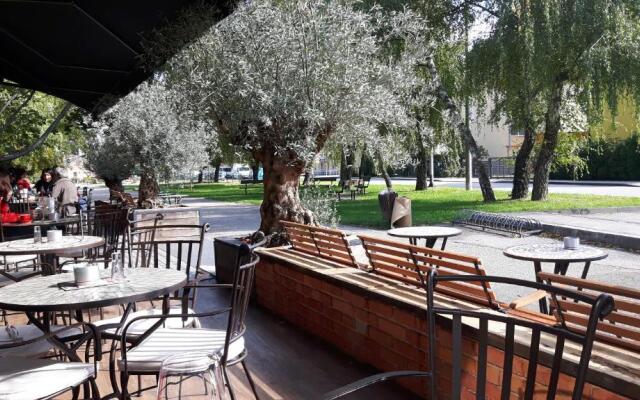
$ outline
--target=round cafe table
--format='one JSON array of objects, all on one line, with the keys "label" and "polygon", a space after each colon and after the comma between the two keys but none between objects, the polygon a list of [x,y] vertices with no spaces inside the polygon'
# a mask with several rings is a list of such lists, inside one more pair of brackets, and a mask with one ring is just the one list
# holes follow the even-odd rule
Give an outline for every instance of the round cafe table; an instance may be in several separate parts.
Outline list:
[{"label": "round cafe table", "polygon": [[[104,270],[101,274],[102,279],[93,286],[75,287],[73,274],[61,274],[37,277],[19,282],[0,289],[0,309],[25,312],[30,322],[46,333],[50,333],[50,322],[52,313],[68,311],[75,311],[77,320],[82,321],[82,310],[106,306],[128,304],[118,325],[122,325],[130,313],[135,302],[151,300],[164,296],[163,311],[166,315],[168,311],[167,296],[185,285],[187,278],[185,272],[170,269],[140,268],[138,269],[128,269],[125,279],[120,282],[112,282],[109,278],[109,270]],[[53,335],[48,340],[59,349],[72,361],[83,361],[72,346],[67,346],[64,340]],[[118,391],[115,375],[115,362],[110,362],[110,377],[115,395]],[[43,319],[38,318],[36,313],[46,313]]]},{"label": "round cafe table", "polygon": [[[33,238],[6,241],[0,243],[0,256],[33,255],[39,255],[43,261],[52,267],[55,267],[55,254],[62,252],[71,252],[95,248],[104,245],[105,241],[102,237],[94,236],[88,236],[71,235],[64,236],[53,242],[49,242],[46,237],[42,237],[42,243],[35,243]],[[4,275],[10,279],[15,280],[11,275],[4,271],[0,270],[0,274]]]},{"label": "round cafe table", "polygon": [[387,231],[388,235],[396,237],[408,238],[411,245],[417,245],[419,239],[424,239],[426,247],[434,248],[436,241],[440,238],[442,238],[441,250],[445,249],[448,237],[460,235],[462,231],[456,228],[435,226],[418,226],[414,227],[395,228]]},{"label": "round cafe table", "polygon": [[2,242],[0,242],[0,255],[4,255],[49,254],[65,251],[84,250],[98,247],[104,245],[105,241],[102,237],[94,236],[89,236],[72,235],[68,236],[63,236],[59,239],[53,242],[49,242],[44,236],[41,243],[35,243],[33,238],[22,239]]},{"label": "round cafe table", "polygon": [[[586,278],[592,261],[600,260],[607,257],[608,253],[598,248],[589,246],[581,245],[576,249],[565,249],[563,243],[552,243],[550,244],[536,244],[520,245],[507,248],[503,252],[504,255],[511,258],[533,262],[537,282],[542,282],[538,277],[538,273],[542,270],[541,265],[543,262],[550,263],[554,263],[554,274],[566,275],[569,265],[573,263],[585,263],[581,275],[582,280]],[[545,299],[540,299],[540,307],[542,312],[547,313],[547,305]]]}]

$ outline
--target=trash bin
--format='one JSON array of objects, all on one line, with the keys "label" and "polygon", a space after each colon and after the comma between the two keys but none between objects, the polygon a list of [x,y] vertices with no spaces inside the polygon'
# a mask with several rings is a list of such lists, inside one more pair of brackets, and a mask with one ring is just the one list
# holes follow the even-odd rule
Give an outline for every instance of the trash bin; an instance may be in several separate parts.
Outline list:
[{"label": "trash bin", "polygon": [[385,223],[390,223],[393,210],[394,203],[396,198],[397,198],[398,194],[392,190],[386,189],[378,193],[379,204]]},{"label": "trash bin", "polygon": [[411,200],[406,197],[397,197],[394,202],[393,210],[391,218],[390,224],[392,228],[408,227],[412,225],[412,219]]}]

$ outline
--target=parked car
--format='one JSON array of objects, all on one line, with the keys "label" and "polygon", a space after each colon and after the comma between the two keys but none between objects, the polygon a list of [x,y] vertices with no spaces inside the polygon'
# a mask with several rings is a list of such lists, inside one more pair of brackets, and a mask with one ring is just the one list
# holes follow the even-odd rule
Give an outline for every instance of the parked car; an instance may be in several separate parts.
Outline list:
[{"label": "parked car", "polygon": [[238,169],[238,179],[252,179],[253,177],[253,172],[251,168],[247,166],[243,166]]}]

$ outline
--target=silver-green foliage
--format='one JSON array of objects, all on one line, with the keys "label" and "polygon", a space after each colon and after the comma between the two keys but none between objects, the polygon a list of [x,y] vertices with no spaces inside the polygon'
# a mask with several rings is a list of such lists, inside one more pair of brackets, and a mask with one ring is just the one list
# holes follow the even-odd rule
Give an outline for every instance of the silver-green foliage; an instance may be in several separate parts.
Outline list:
[{"label": "silver-green foliage", "polygon": [[336,196],[333,190],[321,187],[311,186],[303,189],[300,196],[302,205],[313,214],[316,223],[319,225],[336,228],[340,222],[340,218],[338,214]]}]

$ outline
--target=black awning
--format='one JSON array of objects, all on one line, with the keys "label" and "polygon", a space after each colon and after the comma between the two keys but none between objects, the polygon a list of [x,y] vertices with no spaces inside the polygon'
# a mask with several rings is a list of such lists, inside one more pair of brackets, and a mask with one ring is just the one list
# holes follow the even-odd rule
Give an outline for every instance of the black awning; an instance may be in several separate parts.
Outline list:
[{"label": "black awning", "polygon": [[[44,92],[69,101],[88,110],[95,110],[103,100],[122,97],[144,80],[150,76],[151,72],[141,67],[141,39],[144,34],[171,23],[186,8],[198,0],[51,0],[47,1],[29,0],[0,0],[0,81],[5,80],[16,82],[19,86]],[[219,0],[210,0],[206,2],[220,6],[220,19],[230,12],[229,1]]]}]

